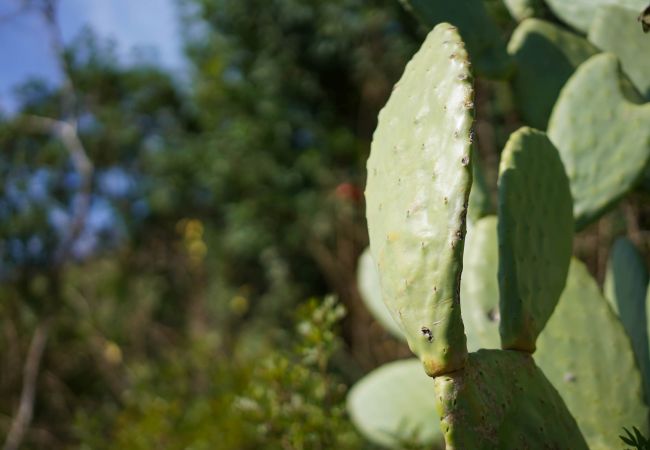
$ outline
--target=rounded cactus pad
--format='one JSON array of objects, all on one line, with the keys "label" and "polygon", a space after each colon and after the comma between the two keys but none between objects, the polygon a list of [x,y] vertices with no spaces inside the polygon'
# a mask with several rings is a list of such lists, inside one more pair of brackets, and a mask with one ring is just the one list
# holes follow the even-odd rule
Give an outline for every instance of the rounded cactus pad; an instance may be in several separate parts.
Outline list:
[{"label": "rounded cactus pad", "polygon": [[598,9],[593,22],[589,28],[588,39],[604,51],[615,53],[620,60],[623,69],[646,100],[650,100],[650,40],[638,22],[639,10],[634,10],[613,6],[606,6]]},{"label": "rounded cactus pad", "polygon": [[522,22],[514,31],[508,45],[508,51],[512,56],[517,69],[513,78],[513,88],[516,94],[515,100],[522,117],[529,126],[545,130],[555,102],[563,86],[579,65],[599,50],[581,36],[546,21],[535,19],[529,19]]},{"label": "rounded cactus pad", "polygon": [[504,4],[514,19],[520,21],[533,17],[541,15],[544,13],[544,7],[543,0],[504,0]]},{"label": "rounded cactus pad", "polygon": [[568,179],[557,151],[543,132],[524,127],[512,134],[502,153],[499,174],[498,210],[499,268],[498,272],[501,320],[499,329],[503,348],[534,352],[535,341],[553,312],[565,284],[572,250],[573,228],[572,202]]},{"label": "rounded cactus pad", "polygon": [[432,376],[458,369],[464,365],[467,352],[460,309],[459,293],[468,198],[472,180],[471,158],[472,154],[473,88],[467,53],[456,28],[444,22],[435,27],[409,63],[386,105],[380,113],[367,165],[366,209],[371,250],[379,270],[384,301],[392,315],[401,325],[411,349],[423,362],[427,373]]},{"label": "rounded cactus pad", "polygon": [[538,349],[534,356],[536,362],[559,392],[577,422],[591,449],[600,450],[620,448],[622,444],[618,436],[624,427],[635,426],[648,435],[648,408],[644,405],[641,373],[636,364],[630,340],[621,324],[602,295],[598,286],[582,263],[574,259],[571,265],[566,287],[553,315],[538,340]]},{"label": "rounded cactus pad", "polygon": [[423,372],[419,361],[415,358],[388,363],[371,372],[354,385],[347,398],[347,408],[354,424],[371,442],[391,448],[398,447],[400,443],[407,442],[430,446],[439,443],[443,440],[439,424],[439,418],[435,406],[433,381]]},{"label": "rounded cactus pad", "polygon": [[631,340],[636,359],[644,379],[646,398],[650,397],[650,352],[648,344],[648,332],[646,294],[649,280],[648,273],[643,256],[629,239],[620,236],[615,242],[609,256],[604,287],[605,296],[620,319]]},{"label": "rounded cactus pad", "polygon": [[383,327],[395,337],[401,340],[405,340],[404,335],[398,323],[394,320],[383,301],[378,270],[369,248],[366,248],[359,259],[357,274],[358,286],[361,297],[364,303],[372,315]]},{"label": "rounded cactus pad", "polygon": [[470,193],[467,219],[468,228],[478,221],[483,217],[494,213],[495,211],[490,198],[490,192],[484,175],[479,162],[475,160],[472,164],[473,171],[472,180],[472,188]]},{"label": "rounded cactus pad", "polygon": [[546,0],[549,7],[560,19],[577,29],[586,33],[594,18],[598,9],[607,5],[615,5],[640,11],[647,6],[647,0]]},{"label": "rounded cactus pad", "polygon": [[499,295],[497,280],[498,252],[497,235],[497,218],[493,216],[487,216],[475,223],[468,231],[466,240],[461,288],[462,315],[467,339],[467,344],[470,351],[481,349],[494,349],[500,347],[500,342],[498,329],[499,317],[498,299]]},{"label": "rounded cactus pad", "polygon": [[581,229],[599,217],[631,188],[640,176],[650,153],[650,103],[640,104],[641,98],[628,81],[620,72],[618,60],[613,54],[597,54],[581,65],[563,88],[550,118],[548,132],[549,137],[558,149],[571,183],[571,189],[574,201],[574,213],[577,229]]},{"label": "rounded cactus pad", "polygon": [[464,370],[435,378],[436,399],[447,450],[558,449],[582,450],[588,448],[578,427],[559,394],[536,365],[529,354],[517,351],[491,350],[482,350],[470,354]]}]

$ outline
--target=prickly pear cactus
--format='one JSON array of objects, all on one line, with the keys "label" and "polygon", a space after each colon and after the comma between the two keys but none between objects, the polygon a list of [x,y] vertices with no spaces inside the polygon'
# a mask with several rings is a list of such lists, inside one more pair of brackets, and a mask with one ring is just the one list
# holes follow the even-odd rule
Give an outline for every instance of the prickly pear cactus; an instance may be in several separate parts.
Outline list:
[{"label": "prickly pear cactus", "polygon": [[381,274],[382,296],[392,315],[401,325],[411,349],[423,362],[426,372],[431,376],[461,368],[464,364],[467,352],[459,302],[460,279],[468,198],[472,179],[471,167],[472,145],[473,97],[472,81],[466,51],[456,28],[448,24],[439,24],[427,37],[421,48],[409,63],[379,117],[367,166],[368,174],[366,193],[370,247]]},{"label": "prickly pear cactus", "polygon": [[466,45],[472,60],[479,74],[491,78],[503,78],[511,72],[511,63],[505,50],[505,44],[498,29],[486,9],[482,0],[467,0],[459,1],[437,0],[400,0],[407,10],[411,11],[415,17],[429,29],[442,22],[450,23],[457,27]]},{"label": "prickly pear cactus", "polygon": [[439,424],[439,417],[435,407],[433,382],[424,372],[419,361],[415,358],[388,363],[369,373],[351,389],[347,401],[347,408],[354,424],[371,442],[388,447],[399,448],[400,443],[409,442],[424,446],[442,443],[443,439]]},{"label": "prickly pear cactus", "polygon": [[624,327],[631,339],[637,362],[640,368],[644,379],[646,399],[650,393],[650,352],[648,342],[648,333],[646,295],[649,280],[648,273],[643,257],[638,251],[632,242],[625,238],[619,238],[615,242],[609,257],[604,287],[605,295],[613,309],[618,315]]},{"label": "prickly pear cactus", "polygon": [[[649,283],[646,292],[646,321],[649,339],[650,339],[650,281]],[[650,398],[650,389],[646,389],[646,399],[650,405],[650,401],[647,400]],[[649,348],[650,346],[650,341],[649,343]]]},{"label": "prickly pear cactus", "polygon": [[644,403],[641,374],[636,365],[630,341],[621,324],[600,292],[598,286],[582,263],[574,259],[571,264],[567,285],[553,315],[538,340],[538,348],[534,356],[536,362],[559,392],[577,422],[591,449],[598,450],[615,449],[621,446],[618,436],[623,427],[637,426],[646,436],[648,429],[648,409]]},{"label": "prickly pear cactus", "polygon": [[[642,397],[641,374],[634,362],[634,353],[620,321],[613,314],[595,282],[582,263],[574,259],[571,263],[566,285],[554,312],[538,339],[538,348],[534,355],[535,361],[561,395],[591,448],[601,450],[619,447],[618,430],[630,423],[645,431],[647,427],[645,420],[647,410]],[[496,224],[492,218],[488,217],[478,222],[476,227],[468,232],[464,262],[462,292],[463,317],[470,347],[494,348],[499,324],[485,319],[484,311],[498,315],[498,290],[489,280],[497,280],[496,267],[497,255],[488,249],[495,244],[497,237]],[[623,268],[629,277],[637,265],[626,262],[619,261],[614,265]],[[626,288],[636,284],[641,291],[641,282],[623,282],[618,280]],[[613,289],[613,281],[607,281],[607,290]],[[480,303],[475,300],[475,295],[480,295]],[[640,320],[647,320],[644,312]],[[575,352],[576,347],[586,351]],[[477,288],[484,285],[482,292]],[[646,300],[650,300],[650,290]]]},{"label": "prickly pear cactus", "polygon": [[543,132],[524,127],[512,134],[502,154],[499,172],[498,236],[499,240],[499,284],[501,317],[500,328],[502,348],[520,350],[532,353],[535,349],[535,341],[551,315],[564,287],[572,250],[573,228],[572,203],[570,188],[558,152]]},{"label": "prickly pear cactus", "polygon": [[498,330],[499,321],[497,271],[498,261],[497,226],[497,218],[493,216],[487,216],[475,223],[468,231],[466,240],[461,288],[462,310],[462,316],[467,338],[468,350],[473,351],[481,349],[493,349],[500,348],[500,340]]},{"label": "prickly pear cactus", "polygon": [[574,202],[574,214],[577,229],[581,229],[599,217],[633,186],[641,174],[650,154],[650,104],[636,104],[642,100],[626,79],[622,77],[616,57],[611,54],[600,54],[594,56],[580,66],[562,90],[549,121],[548,135],[559,151],[570,181]]},{"label": "prickly pear cactus", "polygon": [[[618,447],[618,431],[627,423],[645,430],[646,424],[644,419],[647,409],[643,401],[640,388],[641,373],[635,365],[632,348],[620,321],[611,312],[597,285],[580,261],[572,260],[566,285],[553,315],[540,335],[534,358],[540,368],[561,394],[591,448],[602,450]],[[479,342],[483,348],[494,348],[494,336],[498,330],[498,324],[485,320],[481,312],[488,311],[498,315],[498,295],[496,287],[485,281],[480,304],[468,297],[466,283],[471,280],[470,286],[476,283],[473,278],[496,279],[496,256],[488,251],[483,255],[482,250],[490,247],[484,243],[489,240],[496,242],[496,223],[492,230],[488,230],[490,218],[484,218],[468,233],[464,265],[462,292],[463,316],[470,348],[475,348],[474,342]],[[626,271],[637,272],[628,262],[615,264]],[[479,243],[474,233],[478,230],[482,230]],[[574,348],[584,348],[588,351],[575,352]],[[482,271],[475,271],[478,266],[484,267]],[[645,313],[640,320],[647,320]],[[630,284],[625,282],[626,291]],[[650,290],[646,300],[650,300]]]},{"label": "prickly pear cactus", "polygon": [[567,179],[557,152],[544,133],[526,127],[513,134],[502,155],[499,182],[499,282],[501,297],[501,330],[502,347],[511,346],[517,350],[480,350],[469,355],[465,366],[458,370],[441,374],[435,378],[436,398],[447,449],[559,448],[586,449],[586,443],[576,423],[557,392],[535,364],[530,354],[535,348],[535,339],[549,318],[564,284],[571,247],[573,228],[571,197]]},{"label": "prickly pear cactus", "polygon": [[647,6],[647,0],[546,0],[549,7],[558,17],[575,28],[586,33],[595,16],[598,9],[603,6],[610,5],[616,5],[634,10],[641,11]]},{"label": "prickly pear cactus", "polygon": [[517,69],[513,78],[513,87],[515,94],[515,101],[524,121],[535,128],[546,129],[550,114],[561,89],[578,66],[592,55],[598,52],[597,48],[582,37],[549,22],[536,19],[530,19],[522,22],[514,31],[508,45],[508,51],[515,63]]},{"label": "prickly pear cactus", "polygon": [[468,224],[468,228],[483,217],[494,212],[494,208],[490,199],[490,194],[480,165],[476,162],[472,164],[473,173],[473,177],[472,187],[469,198],[468,215],[467,213]]},{"label": "prickly pear cactus", "polygon": [[359,259],[357,277],[358,285],[362,300],[375,319],[388,331],[394,336],[401,340],[405,340],[403,332],[398,323],[394,320],[383,301],[379,276],[379,273],[369,248],[367,248],[362,254]]},{"label": "prickly pear cactus", "polygon": [[621,61],[622,68],[645,99],[650,101],[650,40],[643,31],[637,20],[640,10],[632,10],[615,6],[606,6],[598,9],[593,22],[590,27],[588,36],[589,40],[604,51],[615,53]]},{"label": "prickly pear cactus", "polygon": [[[500,349],[500,339],[498,330],[499,316],[497,273],[498,259],[497,232],[497,216],[487,216],[478,220],[467,232],[465,250],[463,258],[463,274],[461,286],[462,314],[469,351],[475,351],[481,349]],[[364,302],[375,319],[387,330],[400,340],[405,339],[400,327],[392,318],[381,297],[381,288],[377,269],[368,248],[366,249],[359,260],[358,276],[359,288]]]},{"label": "prickly pear cactus", "polygon": [[519,351],[482,350],[470,354],[466,369],[435,378],[438,412],[441,417],[441,427],[445,435],[446,449],[451,450],[547,449],[551,448],[579,450],[588,448],[573,418],[556,390],[536,365],[530,355]]},{"label": "prickly pear cactus", "polygon": [[542,14],[544,7],[542,0],[504,0],[504,4],[514,19],[520,21]]},{"label": "prickly pear cactus", "polygon": [[[368,163],[366,199],[371,249],[380,273],[382,296],[393,318],[398,320],[412,350],[423,361],[426,374],[434,377],[435,397],[447,449],[558,448],[587,449],[585,440],[558,393],[535,364],[531,355],[537,337],[553,310],[563,286],[570,255],[573,226],[572,204],[568,181],[557,151],[544,133],[526,127],[513,134],[502,155],[499,185],[499,289],[501,296],[501,337],[504,347],[517,350],[482,350],[468,355],[460,308],[460,289],[468,198],[472,180],[472,89],[466,52],[455,27],[441,23],[431,32],[406,69],[379,118]],[[476,220],[476,252],[494,266],[494,218]],[[475,286],[486,286],[485,291],[496,291],[487,266],[468,264],[469,295],[473,294],[471,273],[478,273]],[[473,299],[485,313],[485,308],[496,309],[487,299]],[[381,391],[382,383],[378,382],[369,392]]]}]

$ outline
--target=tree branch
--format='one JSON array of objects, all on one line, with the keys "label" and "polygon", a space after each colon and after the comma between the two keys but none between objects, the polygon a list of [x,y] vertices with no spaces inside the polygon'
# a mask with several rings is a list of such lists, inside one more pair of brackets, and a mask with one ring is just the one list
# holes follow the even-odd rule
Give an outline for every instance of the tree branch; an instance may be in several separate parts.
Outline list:
[{"label": "tree branch", "polygon": [[46,346],[49,328],[49,322],[45,321],[38,324],[31,341],[24,367],[23,378],[23,383],[19,406],[16,414],[11,424],[10,429],[2,450],[17,450],[20,446],[29,427],[33,416],[33,412],[36,388],[36,383],[40,365],[44,352]]},{"label": "tree branch", "polygon": [[68,254],[74,241],[82,231],[90,205],[92,190],[92,180],[94,168],[78,135],[76,125],[71,123],[40,116],[29,115],[22,118],[25,125],[34,131],[51,134],[59,138],[70,155],[74,168],[81,178],[81,185],[78,193],[79,197],[79,202],[76,206],[71,226],[67,235],[63,240],[55,256],[55,262],[59,263],[63,261]]},{"label": "tree branch", "polygon": [[[59,138],[68,152],[75,170],[81,178],[81,185],[78,193],[79,201],[74,208],[71,226],[54,256],[54,264],[58,265],[64,262],[75,240],[83,229],[87,213],[90,205],[92,190],[93,165],[87,154],[77,132],[76,96],[69,65],[66,60],[63,39],[56,15],[58,0],[39,0],[38,8],[45,22],[51,48],[62,73],[63,81],[61,100],[61,120],[37,116],[26,116],[18,119],[34,131],[50,134]],[[18,450],[30,426],[33,415],[37,380],[47,341],[50,324],[49,319],[40,321],[33,334],[24,367],[22,389],[18,409],[13,419],[2,450]],[[22,12],[37,3],[22,0]]]}]

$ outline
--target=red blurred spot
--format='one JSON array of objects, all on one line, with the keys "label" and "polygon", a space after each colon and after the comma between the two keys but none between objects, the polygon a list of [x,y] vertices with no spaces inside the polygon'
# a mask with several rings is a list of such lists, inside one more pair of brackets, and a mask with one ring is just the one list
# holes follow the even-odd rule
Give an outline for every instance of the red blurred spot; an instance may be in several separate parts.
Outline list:
[{"label": "red blurred spot", "polygon": [[345,182],[338,185],[335,190],[335,194],[339,199],[348,201],[359,202],[361,201],[363,194],[360,188],[353,184],[348,182]]}]

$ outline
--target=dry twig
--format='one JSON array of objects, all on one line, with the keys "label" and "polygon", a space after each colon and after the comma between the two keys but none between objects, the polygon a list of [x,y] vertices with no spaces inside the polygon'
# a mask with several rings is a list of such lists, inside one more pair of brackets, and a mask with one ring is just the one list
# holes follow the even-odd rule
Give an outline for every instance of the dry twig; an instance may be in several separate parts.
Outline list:
[{"label": "dry twig", "polygon": [[24,367],[23,376],[23,384],[17,413],[12,421],[10,429],[2,450],[17,450],[19,447],[30,424],[32,419],[36,386],[40,365],[44,352],[46,346],[49,328],[49,321],[42,321],[37,327],[32,338]]}]

